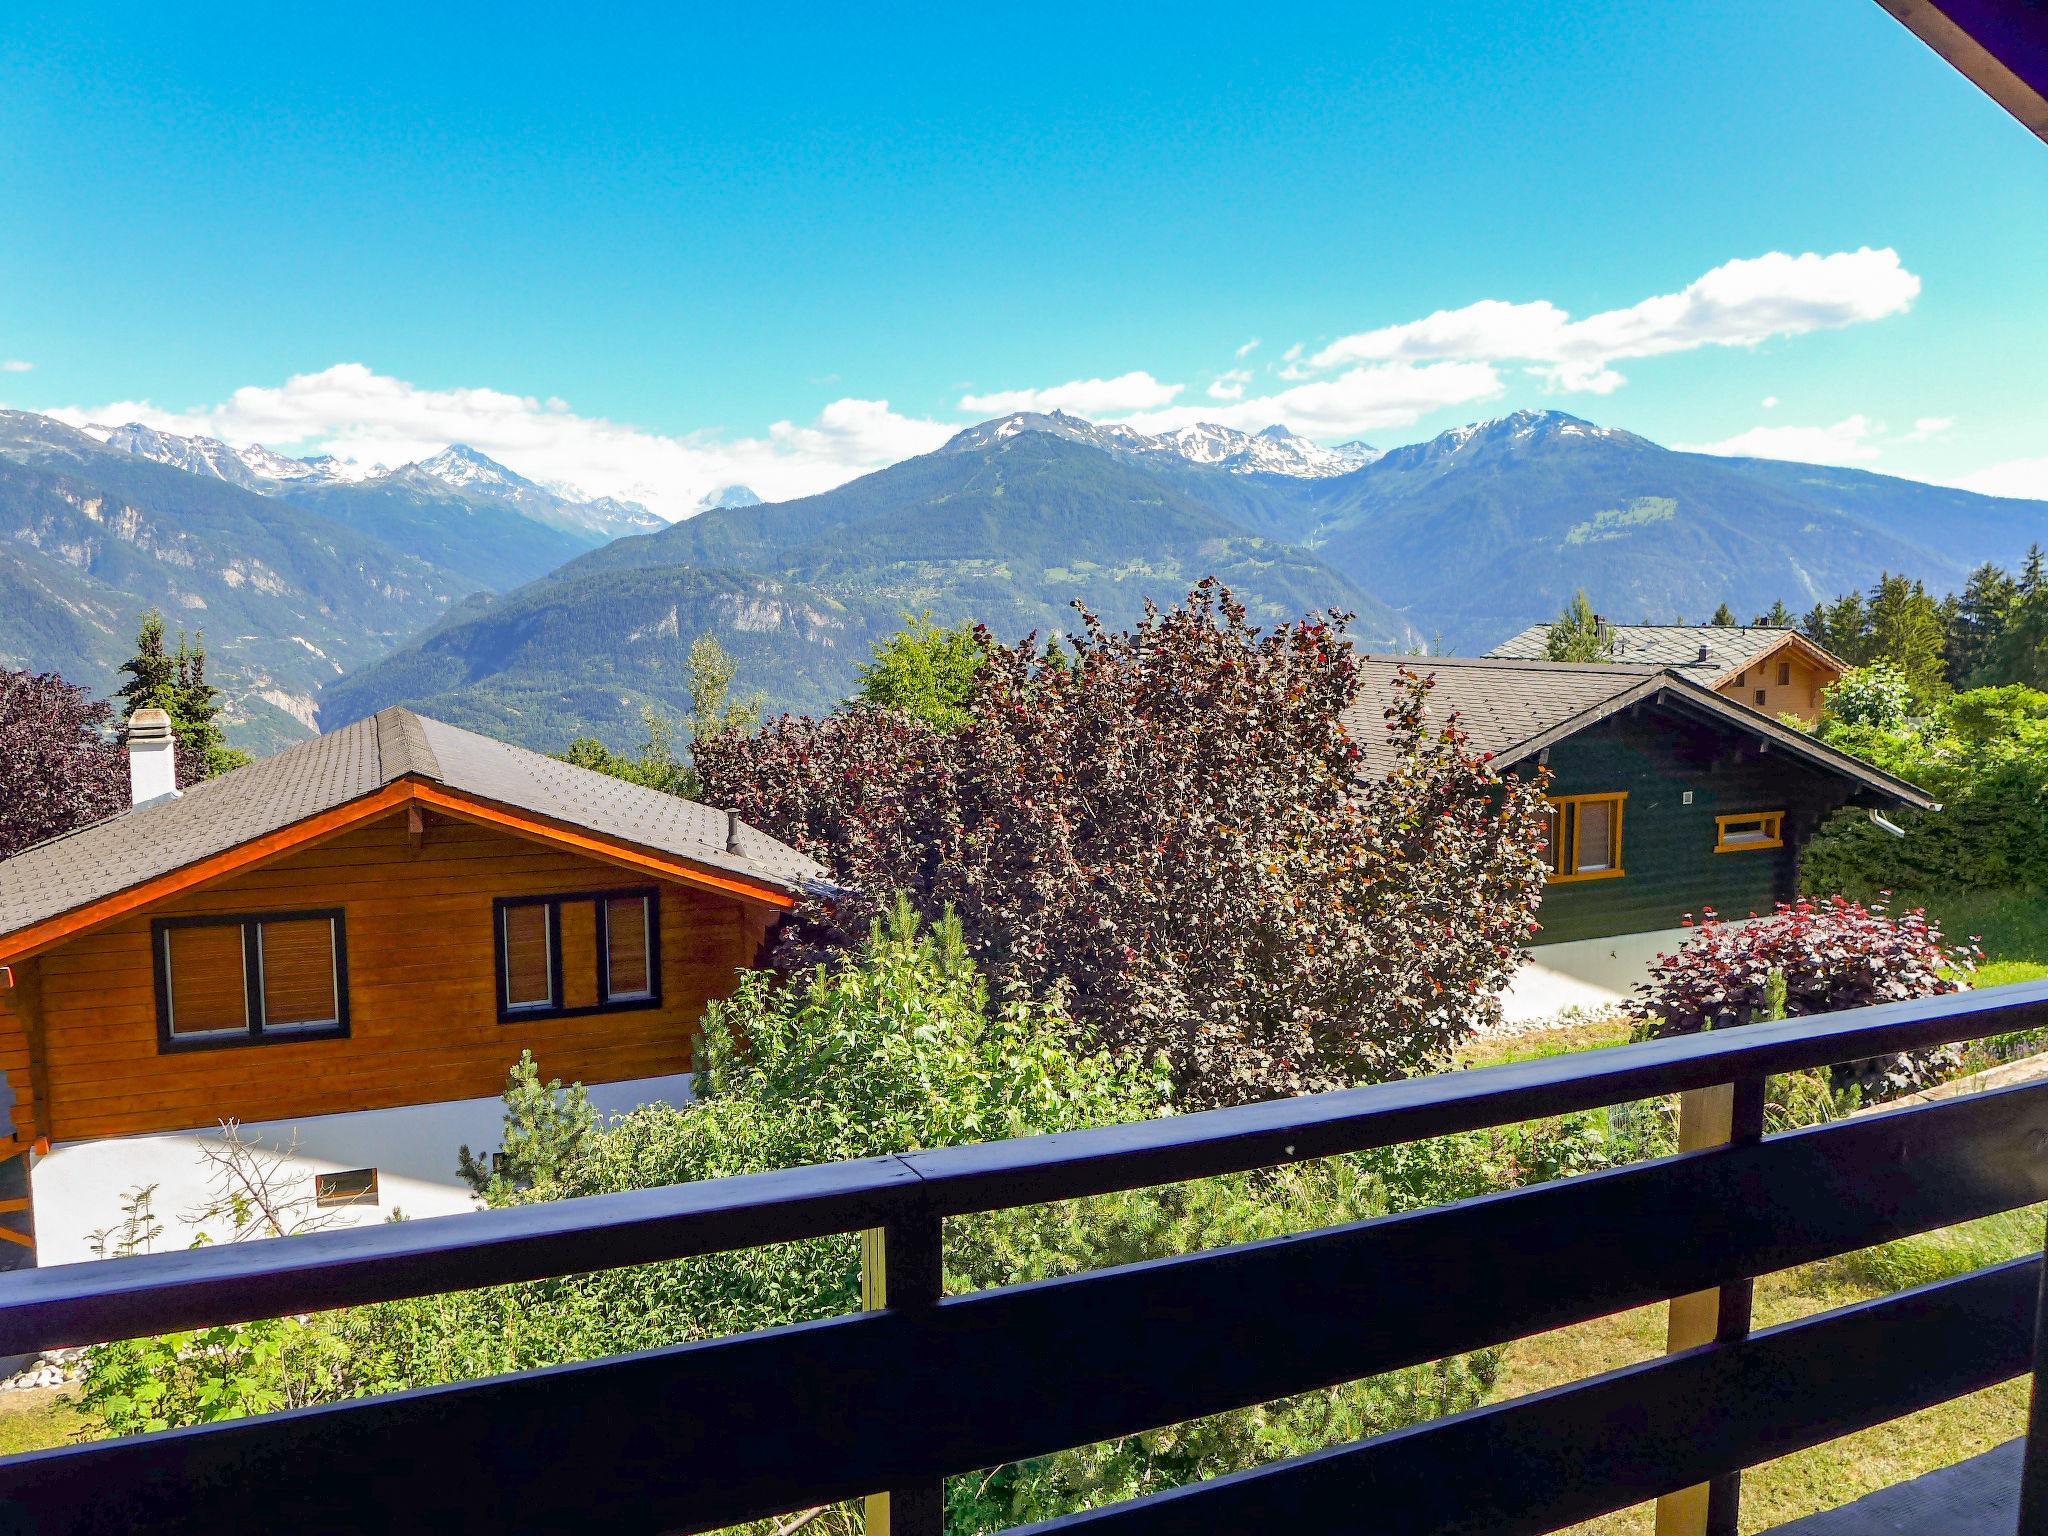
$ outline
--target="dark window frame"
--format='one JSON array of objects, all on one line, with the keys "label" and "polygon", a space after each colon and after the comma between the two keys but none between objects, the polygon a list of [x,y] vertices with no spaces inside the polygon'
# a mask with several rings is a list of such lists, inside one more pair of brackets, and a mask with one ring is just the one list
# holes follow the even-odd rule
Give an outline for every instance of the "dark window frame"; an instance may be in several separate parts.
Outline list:
[{"label": "dark window frame", "polygon": [[[159,1053],[285,1045],[296,1042],[348,1038],[351,1032],[345,908],[337,907],[157,918],[151,921],[152,963]],[[166,936],[177,929],[233,925],[241,928],[245,1009],[248,1019],[247,1032],[178,1036],[172,1032],[173,1003]],[[264,1019],[258,927],[265,923],[326,920],[331,923],[337,1019],[333,1024],[267,1026]]]},{"label": "dark window frame", "polygon": [[[661,1008],[663,1001],[660,935],[661,919],[660,886],[648,885],[592,891],[576,891],[493,898],[492,914],[497,1015],[500,1025]],[[548,955],[551,1004],[510,1006],[504,915],[508,907],[543,906],[549,909]],[[646,996],[612,997],[609,985],[607,903],[615,899],[644,898],[648,903],[648,963],[650,990]],[[561,910],[564,905],[587,903],[594,908],[596,1004],[565,1008],[560,1001],[566,993],[561,937]]]},{"label": "dark window frame", "polygon": [[[377,1167],[318,1172],[314,1175],[315,1209],[330,1209],[360,1207],[381,1207],[380,1173]],[[336,1192],[336,1181],[361,1180],[361,1188],[352,1193]]]}]

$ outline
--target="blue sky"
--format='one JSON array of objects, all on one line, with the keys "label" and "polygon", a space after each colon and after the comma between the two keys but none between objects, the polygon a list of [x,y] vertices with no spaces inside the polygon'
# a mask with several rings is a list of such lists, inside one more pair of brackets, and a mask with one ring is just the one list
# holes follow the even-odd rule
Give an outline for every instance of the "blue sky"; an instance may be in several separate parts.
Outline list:
[{"label": "blue sky", "polygon": [[790,495],[931,446],[953,426],[1015,403],[1054,404],[1159,428],[1208,417],[1390,444],[1521,406],[1557,407],[1675,444],[1736,446],[2048,496],[2048,151],[1867,0],[1537,6],[1469,2],[1432,7],[694,8],[334,7],[322,12],[80,4],[47,11],[0,56],[0,401],[396,463],[460,437],[529,473],[645,497],[672,515],[727,479]]}]

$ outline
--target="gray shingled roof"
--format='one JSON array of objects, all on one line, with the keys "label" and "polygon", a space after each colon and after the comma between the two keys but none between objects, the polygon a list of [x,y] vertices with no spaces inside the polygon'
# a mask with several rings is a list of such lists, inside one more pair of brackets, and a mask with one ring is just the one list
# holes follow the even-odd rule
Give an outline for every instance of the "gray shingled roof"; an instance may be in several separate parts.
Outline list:
[{"label": "gray shingled roof", "polygon": [[[1791,636],[1811,645],[1798,631],[1766,626],[1694,626],[1610,625],[1615,663],[1676,668],[1714,682],[1747,668]],[[1550,625],[1537,623],[1487,652],[1489,659],[1545,660]]]},{"label": "gray shingled roof", "polygon": [[194,786],[179,797],[160,799],[0,859],[0,938],[347,804],[410,775],[504,807],[547,817],[621,843],[751,878],[792,894],[827,876],[823,867],[759,830],[740,822],[735,848],[729,851],[727,813],[507,744],[395,707]]},{"label": "gray shingled roof", "polygon": [[1430,708],[1435,719],[1456,713],[1473,749],[1492,753],[1499,766],[1508,767],[1624,708],[1660,696],[1783,748],[1820,769],[1848,778],[1892,803],[1930,809],[1935,803],[1920,789],[1724,696],[1676,669],[1613,663],[1578,664],[1524,659],[1363,655],[1358,697],[1341,718],[1362,749],[1368,774],[1386,774],[1396,763],[1384,717],[1403,667],[1435,679]]}]

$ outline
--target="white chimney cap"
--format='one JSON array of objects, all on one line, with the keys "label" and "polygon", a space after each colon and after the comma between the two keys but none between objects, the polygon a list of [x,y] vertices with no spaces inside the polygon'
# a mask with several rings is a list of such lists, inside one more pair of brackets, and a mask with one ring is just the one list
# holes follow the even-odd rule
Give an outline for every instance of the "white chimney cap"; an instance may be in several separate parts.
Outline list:
[{"label": "white chimney cap", "polygon": [[140,806],[155,800],[177,796],[176,740],[168,712],[158,708],[145,708],[135,712],[127,721],[126,738],[130,771],[132,806]]}]

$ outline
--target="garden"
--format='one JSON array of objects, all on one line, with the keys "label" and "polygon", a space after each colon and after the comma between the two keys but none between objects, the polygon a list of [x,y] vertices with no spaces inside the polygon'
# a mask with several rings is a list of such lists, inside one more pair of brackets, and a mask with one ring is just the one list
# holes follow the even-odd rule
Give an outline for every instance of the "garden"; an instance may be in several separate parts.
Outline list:
[{"label": "garden", "polygon": [[[527,1057],[510,1074],[500,1155],[450,1150],[481,1205],[498,1207],[1089,1126],[2048,975],[2048,935],[2022,790],[2038,769],[2048,695],[1955,696],[1931,716],[1858,675],[1819,729],[1901,773],[1935,776],[1958,817],[1894,838],[1847,818],[1824,833],[1811,877],[1859,897],[1815,896],[1741,928],[1709,920],[1620,1016],[1505,1036],[1496,999],[1541,898],[1541,786],[1500,782],[1451,723],[1431,723],[1427,678],[1410,677],[1385,711],[1403,766],[1360,791],[1354,744],[1336,719],[1357,688],[1342,615],[1259,633],[1223,590],[1206,587],[1121,635],[1088,623],[1074,640],[1043,647],[917,625],[877,651],[859,698],[829,717],[756,723],[710,690],[689,727],[686,765],[657,732],[639,761],[583,743],[578,760],[644,781],[680,779],[819,859],[859,892],[800,908],[770,959],[706,1016],[693,1101],[606,1119]],[[846,1237],[94,1347],[79,1390],[0,1410],[6,1449],[186,1425],[572,1361],[843,1313],[861,1305],[859,1244]],[[1673,1153],[1677,1103],[1660,1099],[1267,1171],[951,1221],[946,1236],[948,1291],[970,1291],[1382,1216]],[[947,1528],[962,1536],[1127,1498],[1562,1383],[1664,1351],[1658,1306],[1369,1380],[952,1480]],[[2021,1432],[2025,1386],[2016,1382],[1770,1465],[1748,1476],[1745,1521],[1767,1526],[1955,1460]],[[2038,1248],[2042,1212],[2004,1215],[1762,1279],[1758,1320],[1782,1322]],[[1856,1113],[2042,1046],[2014,1038],[1773,1079],[1767,1116],[1774,1131]],[[109,1253],[179,1246],[180,1236],[139,1190]],[[291,1238],[312,1214],[267,1198],[243,1204],[240,1236]],[[859,1530],[858,1509],[834,1507],[750,1528],[754,1536]],[[1649,1531],[1640,1509],[1586,1527],[1605,1536]]]}]

